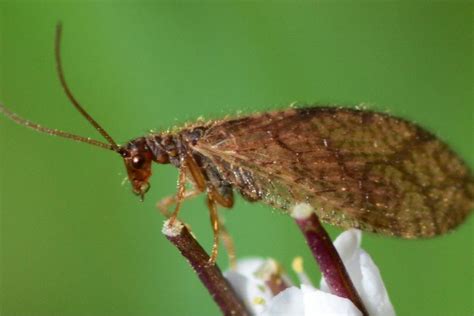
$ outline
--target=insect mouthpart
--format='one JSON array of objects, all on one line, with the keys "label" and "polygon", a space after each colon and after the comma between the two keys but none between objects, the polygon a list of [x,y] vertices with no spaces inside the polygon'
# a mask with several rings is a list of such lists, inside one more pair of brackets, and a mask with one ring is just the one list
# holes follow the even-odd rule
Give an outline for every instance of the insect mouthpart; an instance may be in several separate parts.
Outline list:
[{"label": "insect mouthpart", "polygon": [[151,186],[150,185],[148,182],[144,182],[140,183],[134,183],[133,186],[133,193],[138,196],[139,196],[141,201],[144,201],[144,197],[145,195],[149,190]]}]

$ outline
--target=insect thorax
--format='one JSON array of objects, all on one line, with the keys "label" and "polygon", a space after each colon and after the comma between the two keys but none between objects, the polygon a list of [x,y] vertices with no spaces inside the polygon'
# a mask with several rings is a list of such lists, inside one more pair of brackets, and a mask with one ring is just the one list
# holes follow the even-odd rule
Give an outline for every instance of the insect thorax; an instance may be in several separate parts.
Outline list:
[{"label": "insect thorax", "polygon": [[179,169],[183,162],[188,159],[192,159],[202,174],[208,187],[213,187],[218,191],[220,195],[226,198],[232,198],[232,186],[224,177],[213,162],[207,157],[197,151],[193,148],[198,142],[201,137],[205,134],[207,127],[200,126],[182,130],[176,133],[151,134],[144,138],[148,148],[151,152],[153,156],[153,160],[159,163],[170,163]]},{"label": "insect thorax", "polygon": [[187,155],[192,157],[192,148],[204,134],[206,128],[200,126],[188,129],[184,129],[176,133],[169,133],[151,134],[143,138],[148,148],[152,154],[154,162],[165,164],[170,163],[179,168]]}]

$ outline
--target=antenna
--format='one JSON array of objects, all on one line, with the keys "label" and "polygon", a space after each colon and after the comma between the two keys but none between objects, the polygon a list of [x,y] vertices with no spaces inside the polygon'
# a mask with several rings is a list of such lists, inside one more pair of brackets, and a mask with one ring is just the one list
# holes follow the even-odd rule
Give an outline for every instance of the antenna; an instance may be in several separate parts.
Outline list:
[{"label": "antenna", "polygon": [[79,103],[74,96],[71,91],[66,82],[61,61],[61,52],[60,48],[61,44],[62,25],[59,21],[56,27],[55,50],[56,67],[59,78],[64,91],[71,102],[74,106],[94,127],[111,145],[113,150],[119,152],[120,148],[110,135],[91,117]]},{"label": "antenna", "polygon": [[22,125],[37,131],[51,135],[57,136],[74,140],[75,141],[86,143],[100,147],[105,149],[114,150],[112,145],[105,143],[86,137],[76,135],[56,129],[47,128],[40,125],[32,122],[23,118],[12,112],[2,104],[0,102],[0,112],[10,119],[18,124]]},{"label": "antenna", "polygon": [[69,139],[76,141],[90,144],[102,148],[115,151],[120,153],[120,147],[112,138],[84,109],[78,102],[73,95],[66,82],[61,62],[60,48],[62,28],[61,23],[58,23],[56,28],[55,49],[55,56],[57,72],[62,86],[66,94],[75,107],[96,129],[110,144],[95,140],[88,137],[84,137],[56,129],[47,128],[23,118],[11,111],[0,102],[0,113],[4,114],[6,117],[19,124],[40,132]]}]

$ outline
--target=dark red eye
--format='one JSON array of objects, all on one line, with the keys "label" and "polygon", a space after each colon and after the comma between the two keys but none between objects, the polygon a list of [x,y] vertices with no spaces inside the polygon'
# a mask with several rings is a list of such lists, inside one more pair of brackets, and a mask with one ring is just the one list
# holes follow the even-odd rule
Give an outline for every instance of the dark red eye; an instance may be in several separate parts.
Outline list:
[{"label": "dark red eye", "polygon": [[134,156],[132,159],[132,166],[137,169],[138,169],[142,168],[145,162],[145,158],[142,156],[137,155],[139,156]]}]

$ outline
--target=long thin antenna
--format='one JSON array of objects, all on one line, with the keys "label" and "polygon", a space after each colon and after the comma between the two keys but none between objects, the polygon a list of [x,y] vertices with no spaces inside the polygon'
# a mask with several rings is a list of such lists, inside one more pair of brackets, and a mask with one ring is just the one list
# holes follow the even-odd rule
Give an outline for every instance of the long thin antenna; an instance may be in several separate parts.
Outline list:
[{"label": "long thin antenna", "polygon": [[84,137],[76,135],[56,129],[47,128],[23,118],[12,112],[2,104],[0,102],[0,113],[2,113],[13,121],[19,124],[40,132],[65,138],[71,139],[75,141],[86,143],[106,149],[111,150],[115,150],[112,145],[89,138]]},{"label": "long thin antenna", "polygon": [[60,50],[61,42],[62,28],[62,24],[59,22],[56,27],[55,50],[56,67],[59,78],[62,86],[67,96],[76,109],[86,118],[105,139],[110,143],[113,150],[119,152],[120,148],[110,135],[91,117],[79,103],[73,95],[66,82],[62,66]]}]

